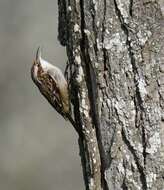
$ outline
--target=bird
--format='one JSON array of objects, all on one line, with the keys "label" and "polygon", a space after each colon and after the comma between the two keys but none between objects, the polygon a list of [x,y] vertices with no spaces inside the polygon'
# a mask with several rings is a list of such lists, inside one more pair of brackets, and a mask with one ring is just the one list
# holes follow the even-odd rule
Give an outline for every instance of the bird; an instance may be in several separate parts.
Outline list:
[{"label": "bird", "polygon": [[57,112],[63,116],[66,120],[69,120],[77,132],[80,133],[79,129],[77,128],[76,124],[71,115],[71,105],[70,101],[68,83],[64,76],[64,75],[60,69],[42,58],[41,55],[41,49],[39,46],[36,53],[36,56],[33,62],[31,69],[31,77],[33,81],[38,88],[41,93],[47,100]]}]

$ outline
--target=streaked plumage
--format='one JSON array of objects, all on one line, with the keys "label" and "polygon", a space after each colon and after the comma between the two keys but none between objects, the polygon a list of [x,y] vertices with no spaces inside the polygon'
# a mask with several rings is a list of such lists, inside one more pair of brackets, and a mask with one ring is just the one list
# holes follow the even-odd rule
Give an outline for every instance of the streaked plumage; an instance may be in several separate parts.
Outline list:
[{"label": "streaked plumage", "polygon": [[68,89],[68,85],[66,80],[62,72],[58,67],[54,66],[46,61],[47,60],[42,59],[41,54],[40,48],[38,48],[36,56],[36,59],[35,59],[31,69],[31,76],[35,84],[36,84],[40,91],[54,108],[63,116],[66,118],[68,117],[66,116],[69,112],[70,110],[70,106]]}]

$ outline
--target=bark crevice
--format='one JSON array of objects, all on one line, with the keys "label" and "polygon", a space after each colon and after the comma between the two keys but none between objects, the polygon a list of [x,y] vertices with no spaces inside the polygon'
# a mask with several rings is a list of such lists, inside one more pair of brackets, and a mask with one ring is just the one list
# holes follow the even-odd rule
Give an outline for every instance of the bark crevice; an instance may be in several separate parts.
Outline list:
[{"label": "bark crevice", "polygon": [[137,166],[138,170],[140,174],[140,182],[141,180],[143,190],[147,190],[147,186],[146,177],[145,170],[141,163],[140,164],[140,159],[136,152],[136,151],[132,145],[131,144],[127,137],[126,133],[124,129],[122,129],[122,137],[123,141],[126,145],[128,149],[132,154],[135,162]]},{"label": "bark crevice", "polygon": [[[141,122],[143,121],[143,117],[142,119],[144,112],[145,112],[141,95],[139,89],[138,84],[138,80],[136,80],[140,77],[134,55],[134,51],[135,52],[131,46],[131,37],[129,33],[130,27],[124,22],[124,18],[121,13],[120,9],[118,7],[116,0],[114,0],[115,7],[117,16],[118,16],[122,30],[123,30],[126,37],[126,42],[130,60],[132,67],[134,75],[135,92],[136,92],[134,97],[135,101],[134,102],[136,113],[140,113],[141,116],[140,117]],[[144,168],[146,165],[146,142],[145,129],[143,124],[138,126],[137,121],[140,120],[136,117],[138,117],[138,114],[136,114],[135,125],[138,129],[138,127],[142,127],[142,139],[143,151],[144,167],[142,167],[142,166],[139,162],[140,159],[135,152],[135,151],[126,137],[126,135],[124,132],[124,130],[122,130],[123,139],[129,148],[129,149],[133,155],[137,165],[141,177],[140,178],[144,190],[147,190],[147,180]],[[132,17],[132,14],[133,0],[131,0],[130,3],[130,7],[129,12]]]},{"label": "bark crevice", "polygon": [[[85,35],[84,28],[85,30],[85,17],[83,9],[84,7],[84,2],[85,1],[81,0],[81,19],[81,27],[82,37],[80,45],[81,49],[82,57],[86,66],[83,67],[86,74],[85,77],[86,77],[86,81],[88,92],[90,103],[90,113],[92,120],[93,124],[93,128],[94,126],[96,130],[96,137],[98,144],[101,162],[101,180],[102,186],[104,190],[108,190],[108,187],[107,187],[104,175],[104,167],[105,169],[104,162],[102,156],[104,154],[103,150],[102,146],[103,148],[101,137],[101,133],[99,132],[100,128],[100,121],[98,111],[98,95],[97,88],[98,90],[96,74],[94,68],[92,67],[92,63],[90,59],[89,53],[88,51],[89,47],[87,39]],[[94,29],[93,27],[93,31],[96,37],[96,30],[95,25],[94,14],[92,14],[93,23]],[[94,48],[95,52],[95,56],[97,57],[97,45],[95,40]]]}]

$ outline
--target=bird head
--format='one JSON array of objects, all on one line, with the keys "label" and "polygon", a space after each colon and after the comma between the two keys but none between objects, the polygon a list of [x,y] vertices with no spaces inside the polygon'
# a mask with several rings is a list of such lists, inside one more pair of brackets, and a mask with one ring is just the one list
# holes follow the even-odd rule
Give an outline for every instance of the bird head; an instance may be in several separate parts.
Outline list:
[{"label": "bird head", "polygon": [[41,80],[40,80],[42,75],[44,72],[44,71],[41,65],[41,53],[40,46],[37,50],[36,57],[34,61],[33,60],[33,64],[31,70],[31,75],[32,79],[37,86],[40,85],[41,85]]}]

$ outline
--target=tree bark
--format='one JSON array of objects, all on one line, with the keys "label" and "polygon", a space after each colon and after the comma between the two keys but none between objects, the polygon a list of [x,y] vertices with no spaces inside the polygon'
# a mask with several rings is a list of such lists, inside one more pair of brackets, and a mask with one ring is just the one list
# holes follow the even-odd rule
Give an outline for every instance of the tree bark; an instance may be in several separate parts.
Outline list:
[{"label": "tree bark", "polygon": [[59,40],[63,46],[66,46],[69,63],[70,79],[70,91],[76,124],[82,132],[79,138],[79,144],[85,183],[87,190],[164,190],[164,22],[160,6],[158,0],[58,0],[59,10]]}]

